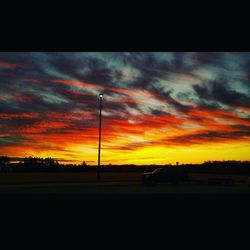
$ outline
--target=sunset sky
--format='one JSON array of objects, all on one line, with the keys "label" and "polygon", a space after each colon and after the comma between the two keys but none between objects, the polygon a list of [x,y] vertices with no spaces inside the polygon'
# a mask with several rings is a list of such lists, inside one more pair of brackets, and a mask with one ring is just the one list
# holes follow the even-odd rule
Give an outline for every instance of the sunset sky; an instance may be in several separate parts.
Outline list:
[{"label": "sunset sky", "polygon": [[210,160],[250,160],[250,53],[229,53],[153,52],[69,52],[24,52],[20,53],[0,52],[0,154],[15,157],[36,156],[57,158],[61,163],[68,162],[80,163],[84,161],[92,165],[97,164],[99,97],[100,92],[104,93],[103,104],[102,151],[101,164],[151,164],[200,163]]}]

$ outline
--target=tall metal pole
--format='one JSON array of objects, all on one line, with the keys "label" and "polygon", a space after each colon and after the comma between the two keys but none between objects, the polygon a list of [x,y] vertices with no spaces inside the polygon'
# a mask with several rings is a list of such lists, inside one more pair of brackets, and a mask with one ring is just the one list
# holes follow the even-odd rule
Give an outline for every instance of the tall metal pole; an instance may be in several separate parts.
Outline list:
[{"label": "tall metal pole", "polygon": [[100,160],[101,144],[101,128],[102,112],[102,102],[103,94],[101,93],[99,94],[100,104],[99,119],[99,140],[98,155],[98,166],[97,177],[97,181],[100,181]]}]

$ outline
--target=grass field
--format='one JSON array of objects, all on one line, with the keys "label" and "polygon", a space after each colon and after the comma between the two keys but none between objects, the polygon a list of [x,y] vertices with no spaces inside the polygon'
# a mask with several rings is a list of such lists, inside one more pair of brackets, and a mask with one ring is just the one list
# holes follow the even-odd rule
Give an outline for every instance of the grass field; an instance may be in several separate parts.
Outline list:
[{"label": "grass field", "polygon": [[[96,182],[97,175],[95,172],[61,173],[48,173],[0,173],[0,184],[11,184],[32,183],[34,184],[39,183],[85,183]],[[115,172],[105,172],[101,174],[101,182],[136,182],[141,181],[142,173],[138,172],[121,172],[123,173]]]},{"label": "grass field", "polygon": [[72,194],[76,193],[87,194],[228,194],[250,194],[250,187],[246,185],[221,186],[195,185],[188,184],[172,185],[165,184],[149,187],[143,185],[141,179],[142,173],[134,172],[125,172],[121,173],[117,172],[111,172],[101,173],[101,181],[96,183],[96,173],[92,172],[86,172],[84,173],[2,173],[0,176],[0,193],[25,193],[53,193]]},{"label": "grass field", "polygon": [[139,182],[135,183],[107,182],[100,183],[56,183],[24,184],[0,185],[0,194],[18,193],[19,194],[250,194],[250,188],[246,186],[241,185],[233,186],[212,186],[186,185],[182,184],[177,186],[169,185],[146,186]]}]

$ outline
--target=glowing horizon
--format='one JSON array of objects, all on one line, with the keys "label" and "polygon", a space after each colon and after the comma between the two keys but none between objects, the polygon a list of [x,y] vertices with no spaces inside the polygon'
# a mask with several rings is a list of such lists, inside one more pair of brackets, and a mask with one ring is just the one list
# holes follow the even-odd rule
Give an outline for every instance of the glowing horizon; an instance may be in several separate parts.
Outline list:
[{"label": "glowing horizon", "polygon": [[11,157],[26,157],[31,156],[56,158],[76,162],[86,161],[90,165],[97,165],[98,142],[99,93],[104,93],[103,102],[102,141],[101,164],[134,164],[138,165],[147,164],[203,163],[204,161],[225,160],[250,161],[250,73],[250,53],[188,53],[161,52],[153,53],[148,52],[98,53],[94,52],[68,53],[9,53],[0,52],[0,155],[7,155]]}]

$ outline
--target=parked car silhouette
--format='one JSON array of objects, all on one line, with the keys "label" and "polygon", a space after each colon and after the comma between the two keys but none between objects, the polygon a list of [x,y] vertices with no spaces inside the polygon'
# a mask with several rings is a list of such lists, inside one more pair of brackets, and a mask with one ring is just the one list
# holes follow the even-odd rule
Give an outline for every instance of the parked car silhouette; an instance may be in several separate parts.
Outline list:
[{"label": "parked car silhouette", "polygon": [[144,173],[142,177],[142,180],[145,185],[153,185],[157,183],[166,183],[177,184],[184,181],[188,180],[188,176],[187,173],[173,171],[173,169],[170,169],[166,167],[162,168],[158,168],[151,172]]},{"label": "parked car silhouette", "polygon": [[242,184],[250,186],[250,177],[245,175],[226,174],[204,173],[187,173],[179,171],[175,171],[175,169],[166,167],[162,168],[158,168],[151,172],[143,173],[142,180],[145,185],[154,185],[158,183],[166,183],[173,184],[186,183],[197,184],[218,185],[225,185]]}]

